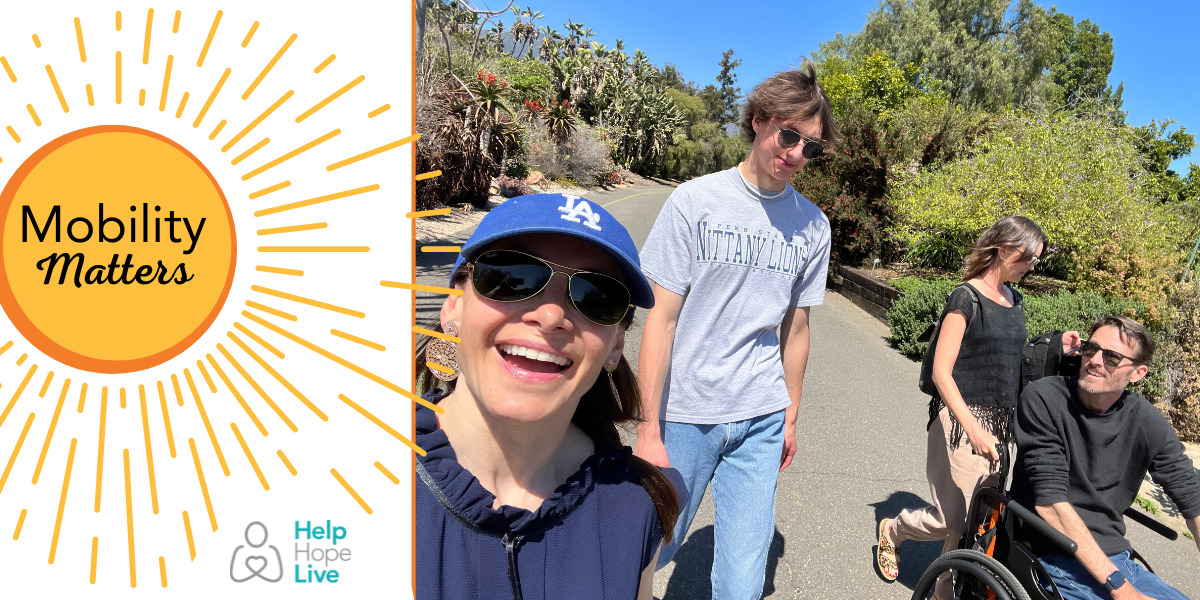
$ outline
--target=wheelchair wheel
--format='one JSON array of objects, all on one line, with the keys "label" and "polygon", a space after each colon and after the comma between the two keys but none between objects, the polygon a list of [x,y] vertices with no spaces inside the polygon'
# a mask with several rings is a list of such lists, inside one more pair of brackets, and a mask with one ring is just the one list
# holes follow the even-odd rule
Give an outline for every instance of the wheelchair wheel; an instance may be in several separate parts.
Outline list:
[{"label": "wheelchair wheel", "polygon": [[1030,597],[1011,572],[995,559],[979,551],[959,549],[948,552],[934,561],[925,572],[914,589],[913,600],[924,600],[932,590],[939,576],[946,572],[952,572],[954,595],[959,600],[1030,600]]}]

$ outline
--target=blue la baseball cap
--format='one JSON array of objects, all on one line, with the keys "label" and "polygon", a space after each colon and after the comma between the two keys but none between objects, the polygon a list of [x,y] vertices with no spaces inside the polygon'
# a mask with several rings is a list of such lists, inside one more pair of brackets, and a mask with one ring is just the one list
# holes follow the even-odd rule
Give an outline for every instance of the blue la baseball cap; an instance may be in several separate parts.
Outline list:
[{"label": "blue la baseball cap", "polygon": [[627,230],[604,208],[580,196],[554,193],[525,195],[512,198],[493,209],[482,219],[475,230],[462,247],[451,274],[451,285],[453,285],[453,274],[487,245],[502,238],[531,233],[553,233],[577,237],[592,243],[607,251],[620,266],[624,280],[631,294],[631,304],[648,309],[654,305],[653,293],[648,281],[641,271],[637,248]]}]

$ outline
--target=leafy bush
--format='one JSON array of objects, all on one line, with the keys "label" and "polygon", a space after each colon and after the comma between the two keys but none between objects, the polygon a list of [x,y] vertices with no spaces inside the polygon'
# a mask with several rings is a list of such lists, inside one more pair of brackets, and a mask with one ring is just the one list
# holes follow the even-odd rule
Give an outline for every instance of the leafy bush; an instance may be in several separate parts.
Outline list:
[{"label": "leafy bush", "polygon": [[912,276],[904,276],[890,282],[891,285],[903,294],[906,294],[912,290],[924,284],[925,280]]},{"label": "leafy bush", "polygon": [[969,244],[982,231],[1007,215],[1022,214],[1034,219],[1048,235],[1051,246],[1044,258],[1047,272],[1101,293],[1134,298],[1156,310],[1179,260],[1179,244],[1170,235],[1176,226],[1163,216],[1167,213],[1143,191],[1142,160],[1131,140],[1130,129],[1102,121],[1081,119],[1070,115],[1010,115],[1001,120],[971,148],[972,152],[937,169],[900,174],[889,195],[898,220],[892,232],[919,256],[943,256],[946,241]]},{"label": "leafy bush", "polygon": [[557,143],[545,124],[536,121],[531,125],[529,149],[526,160],[529,167],[543,173],[548,180],[570,179],[585,185],[592,185],[598,183],[615,169],[609,155],[609,149],[598,139],[595,130],[581,123],[573,130],[563,142]]},{"label": "leafy bush", "polygon": [[908,288],[903,295],[894,302],[887,315],[891,336],[889,341],[904,355],[913,358],[921,358],[929,344],[917,341],[918,337],[933,323],[939,318],[946,304],[947,296],[959,282],[948,279],[906,281],[904,285]]},{"label": "leafy bush", "polygon": [[890,111],[903,106],[908,99],[921,93],[912,84],[918,79],[919,67],[911,63],[902,68],[883,52],[876,50],[863,57],[857,65],[837,55],[830,56],[822,63],[821,82],[836,112],[843,113],[848,104],[857,104],[876,114],[884,116]]},{"label": "leafy bush", "polygon": [[[832,236],[831,259],[838,264],[858,264],[868,258],[879,258],[886,264],[899,257],[899,247],[890,232],[894,227],[894,207],[888,200],[894,181],[902,174],[949,160],[970,140],[977,136],[983,122],[950,105],[940,93],[911,91],[900,94],[895,87],[902,71],[895,66],[887,82],[875,81],[877,65],[863,65],[859,82],[849,89],[845,81],[836,81],[842,95],[831,100],[839,108],[834,118],[844,137],[838,146],[812,162],[792,178],[793,186],[825,212],[830,221]],[[952,254],[944,263],[948,270],[959,270]],[[874,110],[882,106],[888,109],[878,115]],[[844,80],[845,74],[834,74]]]},{"label": "leafy bush", "polygon": [[512,198],[518,196],[532,194],[534,193],[533,188],[527,184],[522,179],[518,179],[504,175],[502,175],[496,178],[496,184],[501,195],[507,198]]},{"label": "leafy bush", "polygon": [[1200,443],[1200,283],[1191,282],[1176,288],[1170,299],[1175,311],[1171,336],[1162,353],[1165,364],[1164,385],[1166,392],[1163,396],[1162,407],[1175,428],[1180,438],[1187,441]]},{"label": "leafy bush", "polygon": [[537,60],[520,60],[510,57],[503,57],[498,60],[497,72],[505,77],[510,83],[514,95],[518,101],[533,100],[540,100],[548,97],[553,87],[551,80],[553,74],[550,67]]},{"label": "leafy bush", "polygon": [[957,232],[942,232],[927,236],[909,247],[905,256],[907,260],[919,265],[953,272],[962,270],[966,255],[974,245],[975,239]]},{"label": "leafy bush", "polygon": [[1098,320],[1106,316],[1126,316],[1134,319],[1153,329],[1161,329],[1156,322],[1148,318],[1147,310],[1144,305],[1117,297],[1106,297],[1091,291],[1075,292],[1061,290],[1057,294],[1025,297],[1025,308],[1028,332],[1032,335],[1058,330],[1067,331],[1073,330],[1078,331],[1086,338],[1088,328]]}]

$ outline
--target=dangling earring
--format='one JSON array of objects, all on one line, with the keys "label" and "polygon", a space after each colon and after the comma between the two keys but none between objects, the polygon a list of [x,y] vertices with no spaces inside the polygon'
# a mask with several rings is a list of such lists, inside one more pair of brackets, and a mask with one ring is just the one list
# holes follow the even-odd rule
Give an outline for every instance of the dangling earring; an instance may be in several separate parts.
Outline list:
[{"label": "dangling earring", "polygon": [[621,403],[621,400],[618,389],[615,383],[613,373],[617,367],[617,363],[613,363],[611,366],[605,365],[605,369],[613,398],[617,401],[618,405]]},{"label": "dangling earring", "polygon": [[[447,382],[455,380],[458,376],[459,367],[455,343],[441,338],[433,338],[426,347],[426,357],[430,367],[431,374],[438,379]],[[457,336],[458,332],[457,324],[452,321],[447,321],[444,326],[445,333],[450,336]]]}]

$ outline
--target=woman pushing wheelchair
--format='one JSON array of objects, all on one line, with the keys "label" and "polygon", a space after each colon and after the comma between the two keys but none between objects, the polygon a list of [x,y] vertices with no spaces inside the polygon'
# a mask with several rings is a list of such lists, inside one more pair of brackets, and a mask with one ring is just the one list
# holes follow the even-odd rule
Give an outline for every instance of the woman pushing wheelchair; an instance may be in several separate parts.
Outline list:
[{"label": "woman pushing wheelchair", "polygon": [[[904,540],[944,541],[943,552],[954,549],[966,526],[967,512],[976,489],[996,484],[997,445],[1013,442],[1012,418],[1017,402],[1021,369],[1021,355],[1027,333],[1021,294],[1007,284],[1019,281],[1036,267],[1048,239],[1036,223],[1025,217],[1011,215],[984,231],[964,261],[963,282],[950,293],[932,341],[932,384],[927,441],[927,476],[931,491],[932,505],[902,512],[897,517],[882,519],[878,527],[877,564],[881,575],[890,582],[898,576],[898,548]],[[943,600],[951,598],[948,578],[940,579],[933,597]],[[1064,349],[1078,345],[1079,335],[1070,331],[1063,338]]]}]

